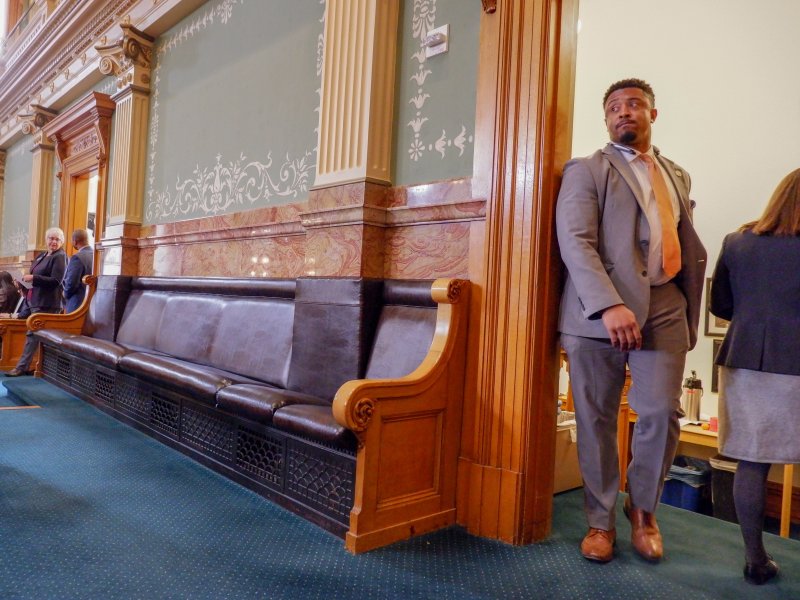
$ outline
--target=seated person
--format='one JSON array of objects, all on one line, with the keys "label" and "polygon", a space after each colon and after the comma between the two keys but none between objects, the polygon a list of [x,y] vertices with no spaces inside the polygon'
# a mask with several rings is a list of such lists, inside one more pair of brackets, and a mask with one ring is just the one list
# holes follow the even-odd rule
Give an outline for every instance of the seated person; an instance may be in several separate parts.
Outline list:
[{"label": "seated person", "polygon": [[6,313],[14,313],[21,295],[16,283],[10,273],[6,271],[0,271],[0,315],[5,316]]}]

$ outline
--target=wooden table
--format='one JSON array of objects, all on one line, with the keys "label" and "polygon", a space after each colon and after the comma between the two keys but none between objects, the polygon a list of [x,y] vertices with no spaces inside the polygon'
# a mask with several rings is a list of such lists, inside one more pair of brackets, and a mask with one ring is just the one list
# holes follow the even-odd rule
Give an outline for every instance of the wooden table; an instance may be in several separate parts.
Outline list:
[{"label": "wooden table", "polygon": [[[618,437],[620,484],[620,490],[625,491],[627,472],[627,467],[629,459],[631,427],[636,420],[636,413],[630,409],[627,399],[627,393],[630,386],[630,373],[627,371],[618,418]],[[783,478],[781,504],[780,533],[781,537],[788,537],[791,521],[791,504],[792,498],[794,465],[789,464],[783,466]],[[709,430],[703,430],[699,425],[686,425],[681,428],[680,441],[690,444],[718,449],[718,434]],[[568,386],[565,409],[574,411],[571,386]],[[566,353],[561,349],[561,362],[569,373],[569,366]]]},{"label": "wooden table", "polygon": [[[794,465],[788,464],[783,466],[783,480],[781,501],[780,536],[788,539],[791,521],[791,506],[793,486],[793,477]],[[627,428],[620,432],[619,440],[620,462],[620,490],[625,492],[626,475],[630,444],[630,430],[636,419],[636,413],[628,407],[627,402],[622,403],[620,414],[626,413]],[[697,425],[686,425],[681,428],[679,441],[686,443],[718,449],[718,433],[703,429]],[[623,425],[621,417],[619,425]]]}]

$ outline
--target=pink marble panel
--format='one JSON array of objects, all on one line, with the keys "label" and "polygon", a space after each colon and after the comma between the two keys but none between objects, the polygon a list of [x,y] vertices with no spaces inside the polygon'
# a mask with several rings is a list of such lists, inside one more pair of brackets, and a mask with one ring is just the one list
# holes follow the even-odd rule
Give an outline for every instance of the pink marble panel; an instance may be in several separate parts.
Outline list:
[{"label": "pink marble panel", "polygon": [[361,274],[363,277],[380,278],[384,278],[386,233],[387,231],[384,227],[370,226],[365,226],[362,250],[362,270]]},{"label": "pink marble panel", "polygon": [[152,266],[152,274],[155,276],[178,276],[182,274],[183,252],[185,246],[167,245],[162,245],[155,248]]},{"label": "pink marble panel", "polygon": [[262,208],[223,215],[181,221],[170,223],[147,225],[141,226],[141,238],[157,238],[181,236],[192,234],[205,234],[219,236],[219,232],[239,229],[298,222],[300,212],[307,210],[306,202],[286,205]]},{"label": "pink marble panel", "polygon": [[386,206],[391,207],[409,206],[409,207],[469,201],[473,199],[472,178],[462,178],[417,185],[396,187],[389,189]]},{"label": "pink marble panel", "polygon": [[154,267],[154,259],[156,248],[154,247],[150,247],[148,248],[142,248],[139,253],[137,275],[142,276],[155,276]]},{"label": "pink marble panel", "polygon": [[381,207],[386,205],[388,187],[383,185],[369,182],[357,182],[312,190],[309,195],[308,205],[310,210],[315,211],[324,209],[368,205]]},{"label": "pink marble panel", "polygon": [[428,224],[393,228],[386,231],[385,256],[385,277],[401,279],[447,277],[469,277],[470,223],[460,223]]},{"label": "pink marble panel", "polygon": [[142,249],[139,262],[140,275],[175,276],[266,277],[297,277],[303,274],[305,247],[305,235],[265,238],[189,244],[168,244]]},{"label": "pink marble panel", "polygon": [[362,274],[363,231],[364,227],[360,225],[352,225],[308,230],[305,263],[305,276],[358,276]]}]

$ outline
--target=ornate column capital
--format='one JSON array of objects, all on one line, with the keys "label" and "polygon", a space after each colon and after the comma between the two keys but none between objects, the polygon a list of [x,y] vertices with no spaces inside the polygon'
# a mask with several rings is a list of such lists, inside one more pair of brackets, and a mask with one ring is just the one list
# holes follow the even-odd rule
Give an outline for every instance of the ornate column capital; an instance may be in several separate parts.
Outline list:
[{"label": "ornate column capital", "polygon": [[49,109],[37,104],[31,104],[29,107],[30,113],[22,113],[17,116],[21,122],[21,131],[26,135],[32,135],[34,138],[34,147],[45,145],[49,145],[47,139],[42,130],[45,125],[58,115],[57,111]]},{"label": "ornate column capital", "polygon": [[497,8],[497,0],[482,0],[483,9],[485,13],[490,14],[495,12]]},{"label": "ornate column capital", "polygon": [[113,75],[117,77],[117,87],[121,89],[127,86],[133,86],[146,89],[150,89],[154,37],[140,31],[128,23],[121,23],[122,37],[112,44],[106,44],[104,37],[95,47],[100,57],[99,68],[100,72],[105,75]]}]

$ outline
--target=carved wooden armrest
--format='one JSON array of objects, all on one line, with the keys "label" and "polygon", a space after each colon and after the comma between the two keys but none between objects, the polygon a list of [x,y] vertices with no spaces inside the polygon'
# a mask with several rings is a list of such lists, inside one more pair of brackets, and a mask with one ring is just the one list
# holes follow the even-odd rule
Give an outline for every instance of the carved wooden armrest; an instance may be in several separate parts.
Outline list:
[{"label": "carved wooden armrest", "polygon": [[434,335],[428,352],[419,367],[404,377],[389,379],[356,380],[347,382],[338,390],[333,403],[333,413],[337,422],[354,432],[358,441],[354,498],[345,545],[352,552],[361,552],[454,523],[457,469],[464,384],[468,282],[460,280],[438,279],[432,285],[432,297],[438,303]]},{"label": "carved wooden armrest", "polygon": [[[404,398],[405,408],[394,407],[385,409],[394,415],[406,409],[415,411],[413,400],[422,396],[441,376],[457,342],[458,331],[467,317],[466,312],[468,281],[456,279],[437,279],[432,286],[432,297],[438,304],[435,331],[428,353],[417,369],[403,377],[392,379],[365,379],[348,381],[339,388],[333,402],[333,414],[338,423],[354,432],[360,439],[369,426],[376,408],[376,402],[383,399]],[[426,399],[430,408],[435,408],[429,404],[432,399]]]},{"label": "carved wooden armrest", "polygon": [[46,329],[56,329],[70,331],[81,331],[83,323],[88,312],[90,303],[96,289],[97,277],[93,275],[87,275],[82,278],[83,283],[87,285],[87,291],[84,299],[79,308],[71,313],[35,313],[29,316],[26,321],[28,329],[35,331]]}]

